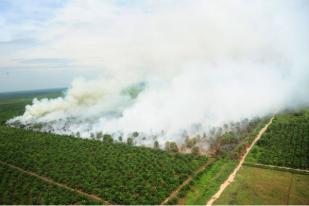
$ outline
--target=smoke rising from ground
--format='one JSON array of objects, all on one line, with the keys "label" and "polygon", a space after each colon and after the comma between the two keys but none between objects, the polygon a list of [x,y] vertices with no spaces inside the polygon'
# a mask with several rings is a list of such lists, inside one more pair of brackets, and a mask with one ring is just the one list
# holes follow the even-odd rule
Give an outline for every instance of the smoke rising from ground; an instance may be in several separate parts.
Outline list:
[{"label": "smoke rising from ground", "polygon": [[99,69],[99,78],[92,80],[76,79],[64,97],[53,99],[34,100],[32,105],[26,107],[24,115],[12,119],[8,123],[19,123],[30,126],[40,124],[43,130],[66,134],[77,133],[84,137],[89,137],[93,133],[101,132],[113,134],[115,138],[121,135],[125,138],[137,130],[140,134],[140,144],[151,144],[155,135],[161,143],[168,140],[182,142],[184,132],[193,135],[202,134],[212,127],[221,126],[225,123],[266,115],[286,108],[307,105],[309,98],[307,90],[309,83],[308,53],[309,49],[308,30],[308,1],[222,1],[147,1],[128,6],[108,1],[77,1],[70,3],[58,13],[49,24],[48,33],[42,33],[43,39],[54,46],[38,49],[38,53],[45,51],[52,55],[59,53],[82,64],[90,62]]}]

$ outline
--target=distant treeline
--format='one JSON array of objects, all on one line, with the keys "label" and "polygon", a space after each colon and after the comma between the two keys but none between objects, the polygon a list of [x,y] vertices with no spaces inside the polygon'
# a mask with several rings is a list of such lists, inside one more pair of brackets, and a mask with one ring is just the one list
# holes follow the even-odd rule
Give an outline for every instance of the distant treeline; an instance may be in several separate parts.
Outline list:
[{"label": "distant treeline", "polygon": [[57,93],[57,94],[61,94],[67,90],[67,88],[55,88],[53,89],[45,89],[37,90],[21,91],[5,92],[1,92],[0,95],[0,100],[3,99],[18,98],[33,97],[33,98],[38,96],[54,94]]}]

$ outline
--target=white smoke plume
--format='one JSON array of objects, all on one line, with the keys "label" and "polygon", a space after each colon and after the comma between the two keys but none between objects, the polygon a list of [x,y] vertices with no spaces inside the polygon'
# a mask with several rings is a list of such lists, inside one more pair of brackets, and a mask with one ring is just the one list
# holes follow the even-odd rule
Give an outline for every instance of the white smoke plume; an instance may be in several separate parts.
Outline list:
[{"label": "white smoke plume", "polygon": [[286,108],[308,105],[309,95],[307,91],[309,84],[309,34],[308,23],[309,5],[307,1],[263,0],[250,1],[240,0],[233,1],[210,0],[180,1],[136,1],[131,5],[108,1],[75,1],[67,5],[48,24],[48,31],[42,33],[42,40],[50,42],[49,46],[32,52],[38,54],[44,51],[51,55],[61,54],[67,58],[73,59],[81,65],[91,64],[99,70],[99,77],[94,80],[76,79],[64,97],[53,99],[34,100],[32,105],[26,107],[25,114],[8,121],[30,126],[42,124],[42,129],[64,134],[78,133],[83,137],[90,137],[91,133],[101,132],[113,134],[115,138],[121,135],[125,138],[133,132],[138,131],[141,137],[147,137],[140,144],[151,144],[155,135],[161,143],[168,140],[183,142],[183,132],[193,135],[205,133],[212,127],[233,121],[240,121],[246,118],[260,117]]}]

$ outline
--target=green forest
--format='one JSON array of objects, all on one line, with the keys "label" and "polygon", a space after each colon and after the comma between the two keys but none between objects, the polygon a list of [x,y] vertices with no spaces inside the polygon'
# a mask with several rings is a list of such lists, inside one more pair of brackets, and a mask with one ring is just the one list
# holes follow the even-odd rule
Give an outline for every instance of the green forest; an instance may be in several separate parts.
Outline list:
[{"label": "green forest", "polygon": [[121,143],[110,144],[93,140],[88,140],[65,136],[30,131],[14,128],[9,128],[1,126],[0,129],[0,160],[16,165],[27,170],[35,172],[41,175],[50,177],[54,180],[84,191],[98,195],[104,199],[111,201],[118,204],[158,204],[173,190],[187,178],[199,166],[207,161],[206,156],[199,156],[180,154],[174,154],[159,150],[141,147],[136,147]]},{"label": "green forest", "polygon": [[33,177],[1,164],[0,167],[0,205],[13,204],[24,204],[31,205],[46,204],[50,205],[65,204],[81,204],[79,205],[88,204],[92,205],[95,204],[100,204],[100,202],[93,201],[86,198],[75,193],[59,187],[47,183],[35,177]]},{"label": "green forest", "polygon": [[[56,181],[92,194],[96,194],[104,199],[117,204],[158,204],[176,188],[203,163],[207,162],[207,157],[188,154],[173,153],[142,147],[137,147],[122,143],[112,143],[101,141],[81,139],[69,136],[64,136],[21,129],[8,127],[3,124],[6,120],[20,114],[24,111],[25,104],[29,104],[34,96],[38,93],[21,95],[0,97],[0,117],[2,124],[0,127],[0,160],[17,166],[29,171],[35,172],[40,175],[48,177]],[[39,94],[40,98],[61,95],[60,91],[55,91],[44,94]],[[17,180],[12,177],[6,180],[10,184]],[[12,195],[11,204],[15,201]],[[70,198],[62,202],[70,201]],[[40,180],[36,185],[40,184]],[[23,203],[27,203],[26,199]]]},{"label": "green forest", "polygon": [[301,112],[288,112],[284,114],[280,114],[276,116],[273,122],[266,132],[262,137],[257,143],[248,157],[248,162],[258,163],[262,164],[280,166],[302,169],[309,169],[309,109]]},{"label": "green forest", "polygon": [[[255,119],[249,122],[247,127],[217,136],[210,146],[212,158],[195,154],[184,154],[172,149],[166,151],[156,148],[137,147],[128,143],[113,141],[110,136],[100,141],[95,139],[83,139],[70,136],[41,132],[18,128],[8,127],[5,123],[8,119],[23,113],[26,104],[30,104],[33,98],[56,97],[62,94],[62,90],[43,93],[16,94],[12,96],[0,96],[0,161],[8,163],[37,174],[86,193],[96,195],[112,204],[159,204],[164,200],[189,177],[193,177],[189,184],[179,190],[178,194],[166,204],[202,204],[217,191],[220,185],[233,169],[237,161],[270,117],[262,119]],[[309,138],[309,111],[301,112],[287,112],[277,115],[272,124],[253,149],[247,158],[247,162],[290,167],[295,168],[308,169]],[[77,193],[48,183],[34,177],[0,164],[0,191],[0,204],[101,204]],[[195,174],[200,167],[208,163],[207,168]]]}]

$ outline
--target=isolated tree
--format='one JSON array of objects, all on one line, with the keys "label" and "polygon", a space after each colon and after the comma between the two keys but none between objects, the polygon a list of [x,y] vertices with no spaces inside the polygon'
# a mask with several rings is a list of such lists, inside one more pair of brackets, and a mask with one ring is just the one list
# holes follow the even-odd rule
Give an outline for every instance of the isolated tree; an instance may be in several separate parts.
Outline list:
[{"label": "isolated tree", "polygon": [[119,142],[122,142],[123,141],[123,137],[121,136],[118,137]]},{"label": "isolated tree", "polygon": [[200,154],[200,150],[198,146],[194,146],[191,151],[192,154],[195,155],[199,155]]},{"label": "isolated tree", "polygon": [[171,142],[167,141],[165,143],[165,149],[166,151],[170,151],[170,143]]},{"label": "isolated tree", "polygon": [[129,137],[128,139],[127,137],[127,144],[129,145],[133,145],[133,138]]},{"label": "isolated tree", "polygon": [[217,139],[221,145],[232,144],[237,144],[239,140],[238,140],[237,136],[233,133],[232,132],[228,132],[219,137]]},{"label": "isolated tree", "polygon": [[154,149],[159,149],[160,148],[159,143],[157,140],[154,142]]},{"label": "isolated tree", "polygon": [[170,143],[169,147],[171,152],[178,152],[179,150],[177,144],[174,142],[170,142]]},{"label": "isolated tree", "polygon": [[98,140],[102,139],[103,135],[103,133],[102,132],[98,132],[96,135],[96,139]]},{"label": "isolated tree", "polygon": [[139,135],[139,133],[137,132],[133,132],[132,136],[134,137],[138,137]]},{"label": "isolated tree", "polygon": [[211,136],[214,136],[216,132],[216,128],[212,127],[214,128],[211,128],[209,132]]},{"label": "isolated tree", "polygon": [[188,148],[192,148],[197,142],[197,139],[195,138],[191,138],[187,137],[185,141],[186,145]]},{"label": "isolated tree", "polygon": [[108,143],[113,143],[113,139],[111,135],[107,134],[106,133],[103,137],[103,142]]}]

